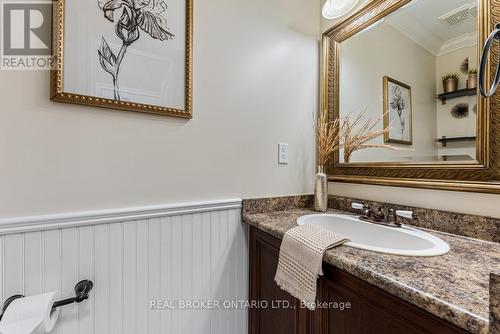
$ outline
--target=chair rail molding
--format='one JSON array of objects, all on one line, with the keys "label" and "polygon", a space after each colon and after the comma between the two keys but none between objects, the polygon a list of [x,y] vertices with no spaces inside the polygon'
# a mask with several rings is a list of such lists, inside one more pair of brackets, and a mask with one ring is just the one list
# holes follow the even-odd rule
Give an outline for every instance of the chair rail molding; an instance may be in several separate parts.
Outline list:
[{"label": "chair rail molding", "polygon": [[113,223],[174,216],[215,211],[235,209],[241,209],[242,199],[227,199],[225,200],[218,200],[176,204],[160,205],[114,209],[54,214],[33,216],[4,218],[0,219],[0,235],[12,234],[25,232],[58,229],[72,227]]}]

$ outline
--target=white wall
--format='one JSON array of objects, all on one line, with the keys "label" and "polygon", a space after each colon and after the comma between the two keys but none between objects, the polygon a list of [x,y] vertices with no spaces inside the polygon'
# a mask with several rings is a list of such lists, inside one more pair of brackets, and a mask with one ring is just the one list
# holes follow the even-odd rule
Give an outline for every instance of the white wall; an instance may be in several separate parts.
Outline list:
[{"label": "white wall", "polygon": [[[363,199],[389,202],[431,208],[467,213],[485,215],[496,217],[500,217],[500,208],[498,205],[500,199],[500,195],[443,191],[393,187],[374,186],[345,183],[330,183],[329,188],[330,193],[341,196],[345,196]],[[341,20],[327,20],[321,17],[321,30],[325,31]],[[355,10],[364,4],[369,0],[361,0]],[[321,5],[325,2],[322,0]]]},{"label": "white wall", "polygon": [[[92,216],[93,224],[83,224],[90,216],[81,213],[77,218],[61,220],[54,230],[29,231],[13,226],[7,235],[4,228],[0,223],[0,301],[16,294],[32,295],[56,290],[59,299],[73,297],[75,284],[83,279],[91,279],[95,285],[87,301],[63,307],[54,334],[158,334],[162,333],[195,334],[244,334],[247,330],[247,309],[224,309],[224,300],[245,301],[248,297],[248,252],[247,227],[240,219],[241,201],[228,201],[203,205],[189,205],[144,211],[132,220],[133,211],[124,211],[114,218],[114,222],[102,225],[102,219],[110,214],[105,212]],[[219,302],[221,307],[190,310],[177,308],[179,300],[192,301],[198,300]],[[150,301],[166,300],[177,309],[150,309]],[[61,227],[68,222],[69,227]]]},{"label": "white wall", "polygon": [[[319,1],[285,0],[220,0],[194,2],[194,119],[189,121],[171,118],[53,103],[48,100],[48,72],[2,72],[0,84],[0,158],[0,218],[59,212],[65,212],[234,197],[268,196],[312,192],[315,167],[312,121],[318,99],[318,65]],[[290,163],[286,166],[277,165],[277,145],[281,142],[290,143]]]},{"label": "white wall", "polygon": [[[437,146],[435,142],[437,127],[435,91],[436,83],[435,79],[436,67],[435,56],[388,24],[384,22],[371,29],[367,30],[352,37],[340,44],[340,112],[342,117],[351,114],[353,118],[360,112],[372,120],[380,120],[375,130],[383,130],[383,124],[382,117],[384,113],[383,100],[383,77],[387,76],[410,86],[412,90],[413,138],[413,146],[392,144],[390,145],[414,151],[399,151],[379,149],[369,149],[355,152],[352,157],[352,162],[369,161],[405,161],[409,158],[432,157],[437,156]],[[384,137],[380,136],[371,143],[384,144]]]}]

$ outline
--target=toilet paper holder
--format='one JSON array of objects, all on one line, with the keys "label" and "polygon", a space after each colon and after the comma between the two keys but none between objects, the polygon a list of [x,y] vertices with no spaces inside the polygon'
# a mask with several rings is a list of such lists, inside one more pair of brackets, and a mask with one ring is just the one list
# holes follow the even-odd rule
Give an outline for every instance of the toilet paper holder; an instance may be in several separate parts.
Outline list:
[{"label": "toilet paper holder", "polygon": [[[89,280],[82,280],[76,284],[74,289],[75,297],[69,298],[54,302],[52,309],[75,303],[79,303],[89,298],[89,293],[93,288],[93,282]],[[3,305],[2,312],[0,315],[0,321],[7,308],[14,300],[25,297],[24,295],[13,295],[6,300]]]}]

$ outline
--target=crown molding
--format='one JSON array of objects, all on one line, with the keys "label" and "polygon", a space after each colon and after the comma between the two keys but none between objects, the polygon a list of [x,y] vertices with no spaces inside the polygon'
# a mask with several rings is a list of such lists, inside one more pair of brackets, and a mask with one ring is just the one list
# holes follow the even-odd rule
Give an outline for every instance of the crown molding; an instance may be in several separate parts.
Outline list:
[{"label": "crown molding", "polygon": [[441,56],[455,51],[465,47],[473,47],[477,45],[477,33],[466,33],[462,35],[444,42],[440,50],[437,54],[437,56]]}]

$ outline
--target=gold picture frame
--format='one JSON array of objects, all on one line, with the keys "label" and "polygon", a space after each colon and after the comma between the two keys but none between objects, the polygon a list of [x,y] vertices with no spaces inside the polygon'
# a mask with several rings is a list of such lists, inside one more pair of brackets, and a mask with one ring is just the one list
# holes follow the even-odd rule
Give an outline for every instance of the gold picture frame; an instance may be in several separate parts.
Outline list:
[{"label": "gold picture frame", "polygon": [[184,108],[180,109],[141,103],[130,101],[122,101],[114,99],[72,93],[64,91],[64,52],[65,18],[65,2],[69,0],[54,0],[52,14],[52,38],[53,60],[53,67],[50,78],[50,100],[57,102],[75,104],[145,113],[184,118],[191,119],[193,114],[192,107],[192,102],[193,92],[192,88],[193,74],[193,0],[185,0],[186,5],[185,10],[186,14],[185,23],[185,57],[184,86]]},{"label": "gold picture frame", "polygon": [[[365,162],[341,163],[339,157],[339,152],[335,152],[326,167],[326,172],[330,181],[375,185],[405,187],[500,194],[500,92],[497,92],[492,98],[478,98],[477,109],[477,118],[476,161],[464,162],[440,161],[420,163],[412,162]],[[339,97],[340,43],[360,32],[413,0],[370,0],[354,13],[323,33],[321,71],[321,112],[326,113],[331,120],[339,117]],[[500,0],[478,0],[478,53],[497,22],[500,22]],[[499,47],[495,44],[486,69],[486,80],[490,81],[495,74],[496,64],[499,54]]]},{"label": "gold picture frame", "polygon": [[[391,119],[391,102],[390,97],[389,84],[391,83],[397,87],[402,87],[408,91],[408,100],[406,105],[404,105],[399,116],[402,132],[401,139],[391,138],[391,131],[384,133],[384,143],[392,143],[404,145],[413,145],[413,111],[411,87],[408,85],[387,76],[383,76],[383,119],[384,129],[388,128],[392,125],[398,122]],[[405,140],[404,135],[404,129],[408,125],[408,140]],[[405,120],[401,117],[405,117],[404,110],[407,110],[408,119],[408,123],[403,123]]]}]

